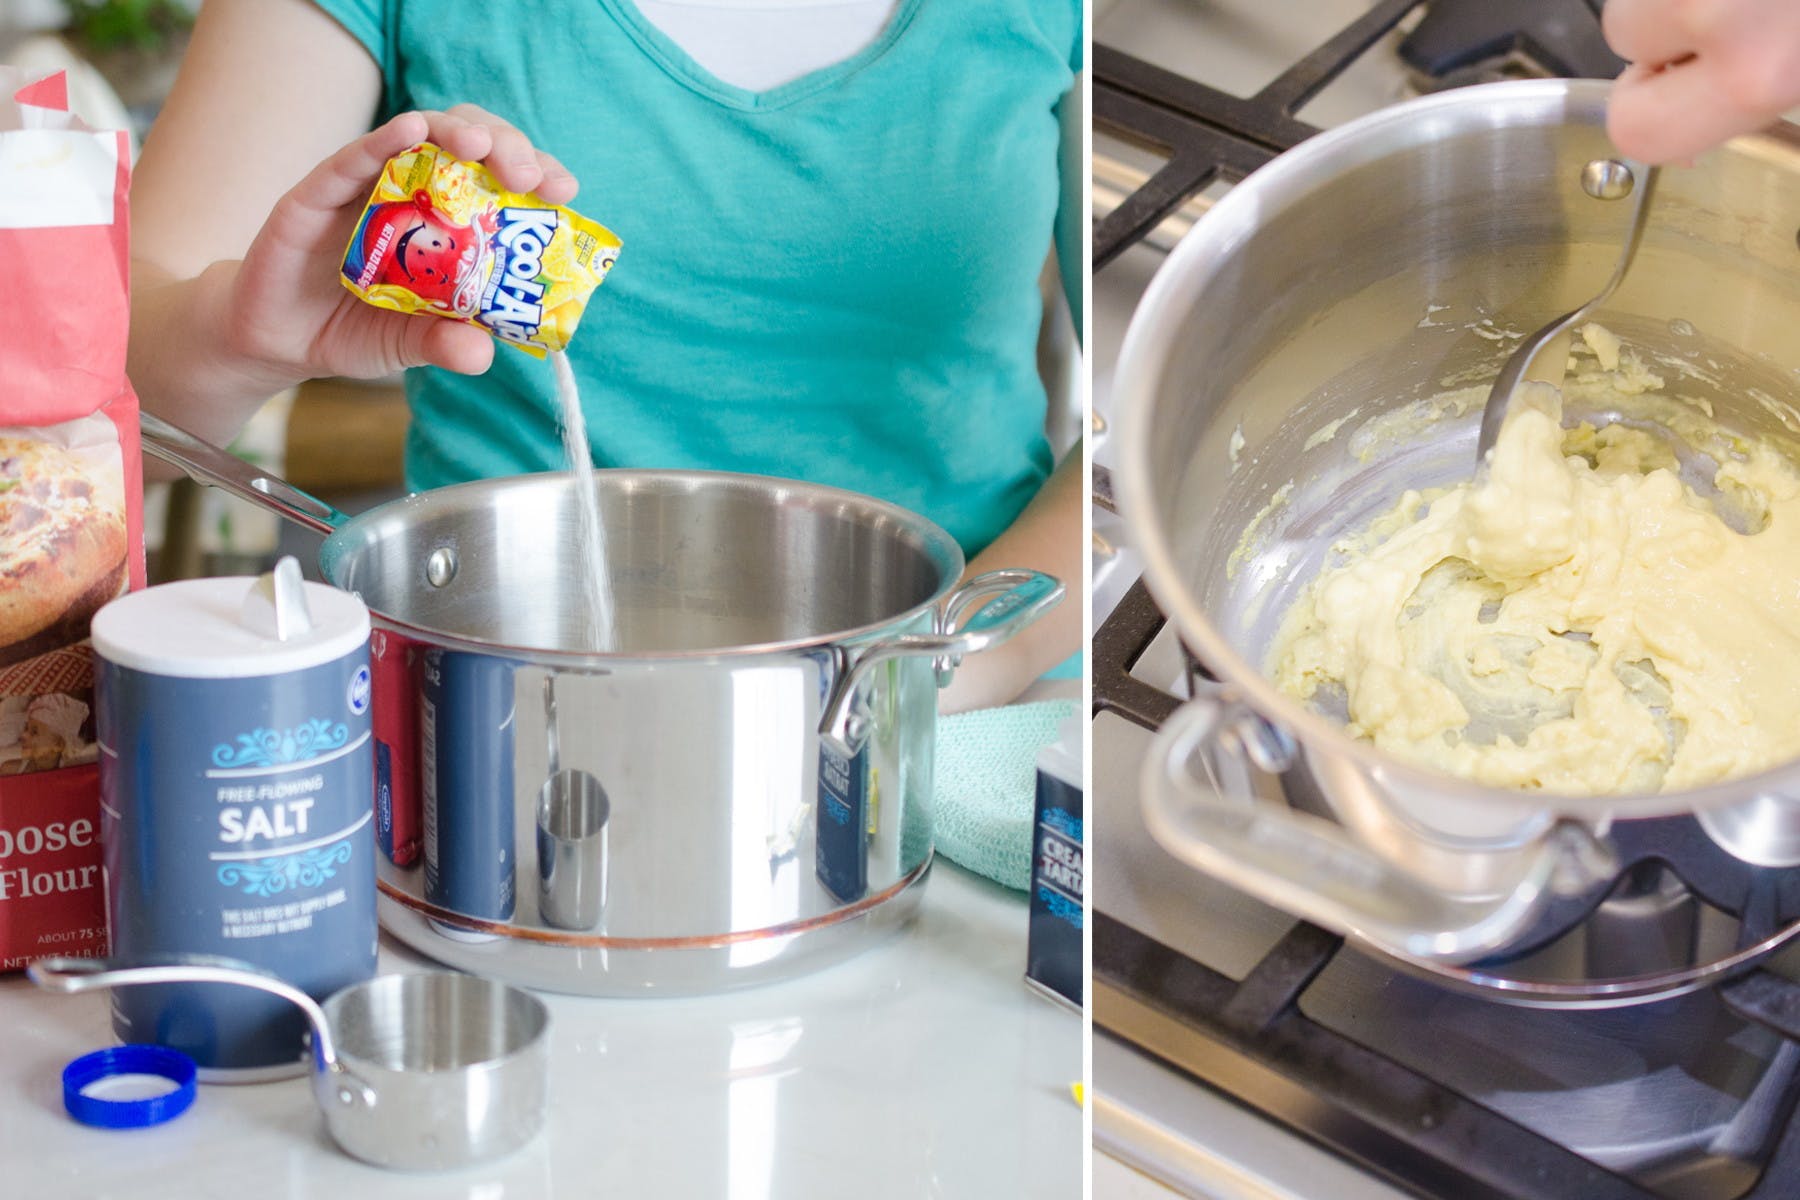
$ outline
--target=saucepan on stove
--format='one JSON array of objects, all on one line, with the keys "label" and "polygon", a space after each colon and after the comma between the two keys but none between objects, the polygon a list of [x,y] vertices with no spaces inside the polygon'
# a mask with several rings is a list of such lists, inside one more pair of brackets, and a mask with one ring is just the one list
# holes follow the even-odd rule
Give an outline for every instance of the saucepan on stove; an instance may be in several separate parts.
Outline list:
[{"label": "saucepan on stove", "polygon": [[[1698,826],[1704,850],[1747,878],[1800,863],[1800,761],[1705,786],[1600,795],[1486,786],[1384,752],[1346,733],[1341,720],[1276,688],[1268,668],[1283,617],[1346,536],[1364,529],[1406,491],[1469,481],[1481,407],[1435,404],[1449,389],[1490,383],[1517,339],[1591,296],[1610,272],[1629,206],[1583,190],[1584,166],[1616,156],[1604,133],[1604,82],[1536,80],[1458,89],[1393,107],[1313,138],[1240,183],[1199,222],[1158,273],[1128,329],[1116,382],[1122,448],[1117,489],[1153,594],[1197,660],[1192,699],[1160,731],[1142,777],[1146,822],[1161,844],[1189,864],[1285,910],[1415,962],[1464,963],[1524,952],[1571,928],[1615,886],[1645,838],[1620,836],[1655,821]],[[1800,130],[1734,140],[1690,169],[1665,170],[1642,253],[1600,321],[1642,352],[1696,410],[1736,437],[1793,440],[1800,350]]]},{"label": "saucepan on stove", "polygon": [[319,566],[326,581],[360,595],[371,611],[380,917],[388,931],[442,962],[531,986],[586,994],[694,993],[788,976],[860,948],[915,910],[934,847],[931,801],[937,691],[961,658],[1009,639],[1062,599],[1063,584],[1038,572],[1002,569],[959,582],[965,563],[955,540],[926,518],[863,495],[786,480],[710,472],[613,470],[596,473],[616,627],[613,649],[591,651],[577,562],[577,502],[567,474],[478,481],[395,500],[352,518],[163,422],[144,416],[145,451],[325,535]]}]

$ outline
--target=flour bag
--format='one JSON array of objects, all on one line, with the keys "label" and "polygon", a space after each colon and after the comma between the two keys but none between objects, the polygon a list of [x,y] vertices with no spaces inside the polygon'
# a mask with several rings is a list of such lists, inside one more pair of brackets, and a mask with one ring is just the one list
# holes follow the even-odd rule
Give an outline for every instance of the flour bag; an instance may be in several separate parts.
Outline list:
[{"label": "flour bag", "polygon": [[45,954],[100,955],[107,950],[99,830],[90,620],[105,602],[144,583],[138,405],[125,373],[129,311],[127,195],[131,159],[125,132],[88,130],[70,113],[62,74],[38,78],[0,66],[0,361],[6,365],[0,389],[0,970],[14,970]]}]

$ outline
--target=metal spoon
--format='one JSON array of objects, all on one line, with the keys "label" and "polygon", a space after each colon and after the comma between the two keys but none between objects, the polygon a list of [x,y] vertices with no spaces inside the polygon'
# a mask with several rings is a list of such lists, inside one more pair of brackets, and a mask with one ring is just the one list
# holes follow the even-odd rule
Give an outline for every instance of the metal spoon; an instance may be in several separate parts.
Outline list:
[{"label": "metal spoon", "polygon": [[1484,408],[1477,446],[1478,468],[1485,464],[1517,389],[1527,380],[1547,382],[1560,387],[1566,371],[1570,330],[1596,312],[1613,294],[1625,278],[1641,242],[1652,197],[1659,179],[1660,167],[1612,159],[1598,159],[1585,164],[1581,183],[1588,194],[1601,199],[1617,199],[1635,193],[1629,222],[1613,274],[1601,291],[1579,308],[1550,322],[1515,349],[1498,375]]}]

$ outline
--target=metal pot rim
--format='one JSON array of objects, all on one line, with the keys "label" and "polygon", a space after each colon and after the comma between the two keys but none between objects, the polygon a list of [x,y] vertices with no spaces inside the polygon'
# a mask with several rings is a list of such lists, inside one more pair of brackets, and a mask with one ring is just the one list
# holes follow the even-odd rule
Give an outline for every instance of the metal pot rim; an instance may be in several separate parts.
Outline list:
[{"label": "metal pot rim", "polygon": [[[1149,481],[1155,431],[1149,418],[1158,372],[1191,300],[1205,291],[1241,242],[1253,235],[1266,216],[1317,190],[1325,179],[1391,152],[1439,139],[1444,129],[1435,118],[1504,106],[1512,113],[1535,110],[1562,121],[1582,119],[1601,124],[1611,83],[1603,80],[1531,79],[1476,85],[1429,95],[1377,111],[1312,137],[1237,184],[1191,228],[1157,272],[1131,320],[1120,351],[1116,379],[1121,466],[1116,476],[1120,505],[1135,547],[1144,556],[1146,585],[1185,641],[1266,719],[1288,731],[1308,748],[1350,760],[1371,776],[1448,795],[1455,800],[1513,809],[1523,815],[1548,811],[1585,820],[1676,815],[1742,802],[1746,796],[1777,790],[1792,761],[1746,776],[1685,791],[1588,795],[1501,789],[1405,761],[1346,734],[1340,726],[1281,693],[1221,636],[1183,581]],[[1800,130],[1792,126],[1733,139],[1733,146],[1777,145],[1800,150]]]},{"label": "metal pot rim", "polygon": [[[518,661],[565,668],[612,668],[638,663],[712,664],[766,655],[814,651],[881,638],[933,610],[958,587],[966,564],[961,548],[946,530],[922,515],[892,503],[854,491],[785,478],[724,471],[614,468],[596,470],[596,477],[617,480],[683,484],[692,488],[749,485],[844,503],[889,518],[916,536],[925,554],[940,571],[940,584],[929,597],[884,619],[846,630],[778,641],[685,651],[582,652],[542,648],[464,635],[409,621],[380,608],[369,607],[375,625],[442,648],[502,656]],[[339,580],[336,559],[367,543],[366,530],[387,519],[414,519],[400,510],[430,505],[436,497],[466,496],[476,492],[516,490],[528,486],[548,486],[566,482],[567,472],[547,472],[482,479],[411,494],[358,514],[327,536],[317,556],[323,576],[334,586],[355,592]]]}]

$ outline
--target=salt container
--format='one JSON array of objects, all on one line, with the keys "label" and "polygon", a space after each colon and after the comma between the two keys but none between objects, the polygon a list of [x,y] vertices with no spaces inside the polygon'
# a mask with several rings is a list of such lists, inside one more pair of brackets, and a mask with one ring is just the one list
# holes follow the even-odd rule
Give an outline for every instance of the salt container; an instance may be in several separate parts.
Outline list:
[{"label": "salt container", "polygon": [[[104,873],[112,957],[127,960],[186,954],[226,956],[266,969],[320,999],[374,974],[377,942],[368,611],[354,595],[302,579],[297,561],[285,557],[268,576],[182,580],[119,597],[93,619]],[[123,1041],[160,1043],[192,1056],[203,1080],[244,1081],[305,1073],[305,1017],[291,1003],[238,986],[173,984],[118,989],[112,993],[114,1031]]]}]

